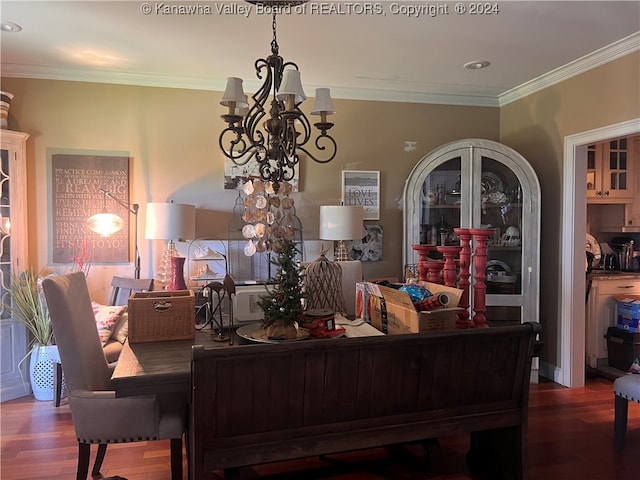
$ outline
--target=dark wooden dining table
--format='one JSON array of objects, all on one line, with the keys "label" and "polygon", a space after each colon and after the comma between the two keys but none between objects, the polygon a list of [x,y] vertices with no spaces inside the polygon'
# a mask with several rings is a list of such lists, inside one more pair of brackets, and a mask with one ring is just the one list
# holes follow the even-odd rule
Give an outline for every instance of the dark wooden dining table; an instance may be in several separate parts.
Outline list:
[{"label": "dark wooden dining table", "polygon": [[216,332],[208,328],[196,332],[194,340],[162,341],[131,344],[126,340],[111,378],[112,385],[118,397],[175,392],[189,392],[191,378],[190,374],[193,345],[203,345],[207,347],[230,348],[243,345],[248,346],[252,343],[236,335],[232,347],[227,340],[222,342],[215,341]]},{"label": "dark wooden dining table", "polygon": [[[191,371],[192,349],[193,345],[202,345],[206,347],[225,348],[248,348],[260,344],[249,340],[237,333],[233,333],[233,346],[227,341],[220,342],[216,340],[217,334],[215,330],[207,327],[196,331],[194,340],[164,341],[137,343],[132,344],[126,340],[111,378],[112,385],[118,397],[178,392],[184,392],[188,393],[191,387]],[[350,322],[345,320],[338,325],[346,330],[346,337],[353,337],[377,335],[383,335],[370,324],[360,321]]]}]

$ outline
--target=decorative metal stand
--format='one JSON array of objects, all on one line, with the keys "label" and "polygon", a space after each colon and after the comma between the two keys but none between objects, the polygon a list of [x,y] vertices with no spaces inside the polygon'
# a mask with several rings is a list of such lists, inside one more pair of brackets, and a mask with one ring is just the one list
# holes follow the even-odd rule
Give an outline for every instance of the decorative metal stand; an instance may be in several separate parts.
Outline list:
[{"label": "decorative metal stand", "polygon": [[435,249],[435,245],[417,244],[413,244],[412,247],[414,251],[418,252],[419,256],[418,265],[418,281],[427,281],[428,271],[426,263],[430,261],[428,254]]},{"label": "decorative metal stand", "polygon": [[460,329],[468,328],[473,326],[470,320],[470,314],[469,309],[470,305],[469,301],[470,279],[471,245],[472,236],[469,232],[469,229],[463,228],[454,228],[454,233],[460,238],[461,248],[459,255],[459,284],[458,288],[462,289],[462,294],[458,306],[464,309],[458,313],[456,326]]},{"label": "decorative metal stand", "polygon": [[473,322],[476,328],[487,328],[486,317],[486,276],[485,272],[487,260],[487,240],[496,232],[492,229],[469,229],[469,233],[473,236],[475,241],[474,266],[475,270],[474,283],[473,309],[474,311]]}]

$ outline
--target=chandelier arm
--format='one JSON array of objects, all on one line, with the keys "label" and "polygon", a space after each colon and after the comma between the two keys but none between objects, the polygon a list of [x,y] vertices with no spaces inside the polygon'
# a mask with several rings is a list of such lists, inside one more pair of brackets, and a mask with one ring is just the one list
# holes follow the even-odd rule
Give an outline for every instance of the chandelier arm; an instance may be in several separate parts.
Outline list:
[{"label": "chandelier arm", "polygon": [[[333,137],[325,133],[321,133],[321,134],[317,136],[314,143],[318,151],[322,152],[326,151],[329,156],[326,158],[319,158],[315,156],[308,150],[303,146],[298,146],[298,149],[302,151],[314,161],[322,164],[331,162],[335,157],[337,153],[337,144]],[[326,143],[328,145],[322,145],[322,143]]]}]

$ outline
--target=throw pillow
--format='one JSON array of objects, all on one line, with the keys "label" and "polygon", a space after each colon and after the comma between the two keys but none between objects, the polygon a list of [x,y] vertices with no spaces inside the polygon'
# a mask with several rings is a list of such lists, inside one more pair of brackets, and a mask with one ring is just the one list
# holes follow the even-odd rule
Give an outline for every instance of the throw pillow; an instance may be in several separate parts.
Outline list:
[{"label": "throw pillow", "polygon": [[127,306],[112,306],[102,305],[96,302],[92,302],[92,306],[96,324],[101,343],[104,346],[111,336],[115,324],[119,320],[126,310]]},{"label": "throw pillow", "polygon": [[115,340],[122,344],[126,341],[128,334],[128,312],[125,312],[115,324],[110,338]]}]

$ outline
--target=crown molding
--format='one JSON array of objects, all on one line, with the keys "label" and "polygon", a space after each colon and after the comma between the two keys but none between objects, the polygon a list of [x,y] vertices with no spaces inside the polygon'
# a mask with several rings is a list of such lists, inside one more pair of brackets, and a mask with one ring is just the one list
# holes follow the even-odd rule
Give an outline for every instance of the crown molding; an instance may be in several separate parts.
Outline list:
[{"label": "crown molding", "polygon": [[503,93],[498,96],[498,102],[500,107],[504,106],[539,91],[622,57],[634,52],[640,50],[640,32],[635,33],[616,42],[586,55],[567,64],[531,80],[519,86],[509,90]]},{"label": "crown molding", "polygon": [[[507,91],[496,95],[479,95],[451,92],[420,92],[373,88],[369,89],[331,86],[332,96],[336,98],[371,101],[492,107],[501,107],[558,83],[622,57],[640,49],[640,31],[629,36]],[[216,79],[200,77],[173,76],[149,74],[132,74],[123,72],[100,70],[91,70],[34,65],[12,64],[2,64],[2,76],[10,78],[26,78],[152,87],[189,89],[209,91],[224,91],[226,79]],[[247,89],[258,88],[260,83],[246,81]]]}]

